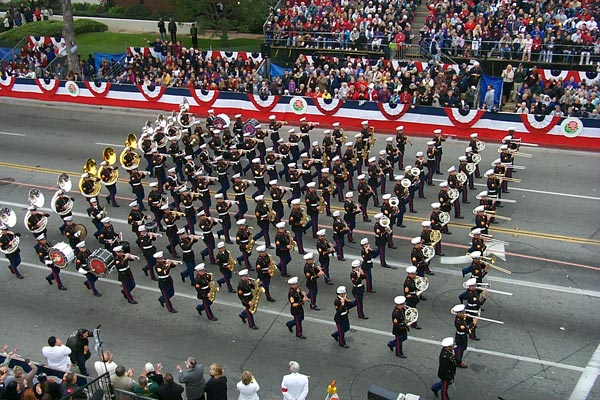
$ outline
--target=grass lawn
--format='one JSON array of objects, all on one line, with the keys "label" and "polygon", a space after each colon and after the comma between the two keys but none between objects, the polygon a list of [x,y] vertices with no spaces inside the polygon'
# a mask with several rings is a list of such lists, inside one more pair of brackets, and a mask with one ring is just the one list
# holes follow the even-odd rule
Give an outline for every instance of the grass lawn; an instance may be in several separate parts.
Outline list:
[{"label": "grass lawn", "polygon": [[[76,39],[79,52],[83,59],[87,59],[87,55],[94,52],[107,53],[120,53],[125,52],[126,47],[132,46],[137,47],[148,47],[148,42],[156,39],[157,35],[151,34],[134,34],[103,32],[98,32],[94,33],[86,33],[78,35]],[[204,50],[227,50],[240,51],[259,52],[262,39],[231,39],[226,47],[222,45],[219,38],[210,39],[198,38],[199,47]],[[191,38],[182,36],[181,40],[184,47],[191,48]]]}]

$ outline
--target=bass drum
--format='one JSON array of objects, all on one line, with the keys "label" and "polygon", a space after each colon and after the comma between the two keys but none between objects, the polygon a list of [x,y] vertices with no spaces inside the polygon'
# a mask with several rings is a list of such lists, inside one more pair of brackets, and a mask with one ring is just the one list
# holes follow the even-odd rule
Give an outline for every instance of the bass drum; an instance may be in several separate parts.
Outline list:
[{"label": "bass drum", "polygon": [[252,136],[256,136],[257,129],[260,125],[260,122],[256,119],[248,119],[243,125],[243,133],[249,133],[251,137]]},{"label": "bass drum", "polygon": [[213,122],[213,125],[214,129],[222,130],[229,127],[231,123],[230,117],[228,115],[224,114],[218,114],[215,118]]},{"label": "bass drum", "polygon": [[51,260],[56,267],[61,269],[67,267],[68,263],[72,262],[75,258],[74,250],[65,242],[60,242],[53,246],[49,251],[49,256]]},{"label": "bass drum", "polygon": [[103,277],[107,276],[115,267],[115,262],[113,254],[109,251],[105,249],[96,249],[90,256],[88,260],[88,264],[92,270],[95,275]]}]

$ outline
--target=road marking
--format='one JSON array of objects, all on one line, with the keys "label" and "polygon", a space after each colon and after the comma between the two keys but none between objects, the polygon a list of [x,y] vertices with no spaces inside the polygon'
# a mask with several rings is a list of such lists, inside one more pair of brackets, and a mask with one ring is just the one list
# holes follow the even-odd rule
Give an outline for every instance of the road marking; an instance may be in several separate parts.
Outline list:
[{"label": "road marking", "polygon": [[[581,372],[585,370],[583,367],[549,361],[489,350],[470,347],[467,351],[531,363],[540,365]],[[392,336],[390,332],[358,326],[353,324],[352,328],[358,331],[388,338]],[[441,340],[434,340],[409,336],[407,340],[433,345],[439,348]],[[307,316],[304,321],[310,321],[318,324],[330,326],[336,326],[333,321]],[[287,314],[282,314],[282,311],[271,310],[264,308],[260,308],[260,313],[270,314],[276,317],[283,316],[287,318]],[[234,308],[241,309],[241,304],[226,301],[216,300],[213,303]],[[161,292],[158,288],[136,284],[136,289],[159,293]],[[49,269],[40,265],[23,262],[22,265],[46,272]],[[175,297],[189,299],[197,301],[196,296],[184,293],[179,293],[175,292]],[[115,285],[121,285],[120,281],[104,278],[99,278],[100,281]],[[72,276],[83,277],[79,273],[62,269],[60,273]],[[5,259],[2,259],[3,262],[9,262]]]},{"label": "road marking", "polygon": [[0,132],[0,135],[14,136],[25,137],[26,135],[24,134],[8,132]]},{"label": "road marking", "polygon": [[[567,193],[563,193],[546,191],[530,189],[515,187],[514,185],[510,187],[510,191],[519,191],[556,196],[568,197],[581,199],[594,200],[600,200],[600,197],[596,197],[583,195],[579,195]],[[486,184],[475,183],[475,186],[478,186],[487,188]],[[440,182],[445,181],[445,180],[435,178],[432,180]]]},{"label": "road marking", "polygon": [[118,144],[114,144],[101,142],[96,142],[95,144],[97,145],[113,147],[118,147],[122,148],[126,147],[126,146]]},{"label": "road marking", "polygon": [[594,386],[597,379],[600,374],[600,344],[599,344],[580,377],[574,389],[569,398],[569,400],[583,400],[587,399]]}]

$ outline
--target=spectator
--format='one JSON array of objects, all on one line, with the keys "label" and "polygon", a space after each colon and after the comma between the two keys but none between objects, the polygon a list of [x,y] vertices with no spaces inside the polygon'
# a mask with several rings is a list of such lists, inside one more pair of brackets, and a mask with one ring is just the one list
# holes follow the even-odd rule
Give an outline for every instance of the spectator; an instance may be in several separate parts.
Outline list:
[{"label": "spectator", "polygon": [[70,359],[70,355],[72,351],[70,348],[62,344],[62,341],[54,336],[50,336],[47,342],[49,345],[42,348],[42,355],[46,358],[48,367],[54,369],[65,372],[70,370],[72,364]]},{"label": "spectator", "polygon": [[163,384],[163,375],[161,374],[162,366],[159,362],[158,367],[155,371],[155,368],[153,364],[149,362],[145,364],[143,374],[149,379],[153,381],[159,386]]},{"label": "spectator", "polygon": [[132,379],[134,375],[133,368],[126,371],[126,367],[123,365],[119,365],[115,370],[114,374],[110,378],[114,388],[126,391],[132,391],[135,384],[135,381]]},{"label": "spectator", "polygon": [[518,114],[528,114],[529,112],[526,101],[519,104],[519,105],[515,111]]},{"label": "spectator", "polygon": [[207,382],[205,388],[206,395],[208,400],[227,400],[227,378],[223,374],[223,369],[221,365],[215,363],[210,366],[210,374],[211,378]]},{"label": "spectator", "polygon": [[515,73],[511,64],[508,64],[506,68],[502,73],[503,83],[502,98],[503,96],[502,102],[503,106],[507,100],[511,98],[511,93],[513,89],[514,81],[514,77]]},{"label": "spectator", "polygon": [[167,40],[166,28],[165,23],[162,17],[160,17],[158,23],[158,28],[161,40]]},{"label": "spectator", "polygon": [[196,25],[196,23],[192,23],[190,30],[190,32],[192,43],[192,47],[196,49],[197,47],[198,49],[198,29]]},{"label": "spectator", "polygon": [[71,350],[70,358],[73,364],[76,363],[82,375],[88,375],[88,372],[86,368],[86,361],[91,357],[91,353],[89,350],[89,342],[88,338],[94,334],[90,331],[82,328],[72,333],[68,339],[66,344]]},{"label": "spectator", "polygon": [[173,18],[171,17],[169,21],[168,28],[170,34],[172,44],[177,42],[177,25]]},{"label": "spectator", "polygon": [[189,357],[185,362],[186,371],[185,371],[177,364],[177,368],[179,375],[179,382],[185,384],[186,394],[187,400],[204,400],[205,396],[204,394],[206,382],[203,375],[203,364],[199,364],[195,358]]},{"label": "spectator", "polygon": [[488,85],[486,95],[485,93],[484,101],[488,106],[488,111],[492,109],[494,106],[496,102],[495,101],[495,90],[492,85]]},{"label": "spectator", "polygon": [[133,387],[133,392],[137,395],[153,398],[158,398],[158,389],[159,385],[155,382],[149,379],[143,375],[138,376],[138,382]]},{"label": "spectator", "polygon": [[99,376],[107,372],[111,375],[114,374],[117,367],[117,364],[113,360],[113,353],[106,351],[102,353],[102,360],[99,360],[94,363],[94,368],[98,376]]},{"label": "spectator", "polygon": [[18,383],[13,380],[8,382],[9,383],[4,382],[4,390],[2,394],[2,400],[21,400],[21,394]]},{"label": "spectator", "polygon": [[259,400],[258,391],[260,390],[260,386],[253,376],[249,371],[244,371],[241,376],[241,380],[237,384],[237,389],[240,394],[237,400]]},{"label": "spectator", "polygon": [[299,373],[300,367],[299,363],[295,361],[290,361],[289,366],[290,374],[284,376],[281,385],[281,389],[284,400],[304,400],[308,397],[309,387],[308,376]]},{"label": "spectator", "polygon": [[68,397],[71,399],[82,399],[86,400],[87,396],[85,392],[77,385],[77,375],[72,372],[66,372],[63,378],[63,381],[60,386],[60,391],[62,399]]},{"label": "spectator", "polygon": [[164,383],[158,387],[158,400],[183,400],[182,394],[184,390],[182,386],[174,382],[173,374],[167,372],[164,376]]}]

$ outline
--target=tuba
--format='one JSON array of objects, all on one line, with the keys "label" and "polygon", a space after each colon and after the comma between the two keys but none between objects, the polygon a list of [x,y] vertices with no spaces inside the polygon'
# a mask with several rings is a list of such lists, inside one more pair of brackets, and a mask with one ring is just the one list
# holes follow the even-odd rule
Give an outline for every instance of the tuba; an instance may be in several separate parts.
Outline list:
[{"label": "tuba", "polygon": [[420,295],[428,289],[429,285],[429,279],[425,277],[421,277],[417,276],[416,278],[415,276],[415,286],[417,290],[417,295]]},{"label": "tuba", "polygon": [[17,222],[17,218],[16,213],[12,210],[6,207],[0,209],[0,222],[10,228],[14,227],[15,226]]},{"label": "tuba", "polygon": [[210,276],[209,287],[208,300],[212,302],[214,302],[216,295],[219,290],[219,288],[215,282],[214,279],[214,274],[210,272],[206,273]]},{"label": "tuba", "polygon": [[[37,189],[32,189],[29,191],[28,198],[29,204],[34,207],[39,208],[43,207],[45,200],[44,195]],[[48,222],[48,217],[44,216],[40,221],[35,229],[30,231],[33,233],[38,234],[42,232],[46,229]],[[28,230],[29,230],[27,222],[32,214],[28,209],[24,216],[24,223]]]},{"label": "tuba", "polygon": [[410,169],[410,173],[413,177],[417,177],[420,176],[421,172],[421,170],[417,167],[413,167]]},{"label": "tuba", "polygon": [[422,251],[423,255],[425,258],[426,262],[429,262],[435,255],[435,249],[431,246],[423,246]]},{"label": "tuba", "polygon": [[179,107],[180,110],[176,118],[177,122],[181,127],[186,128],[190,128],[194,125],[199,123],[199,121],[197,122],[194,115],[190,111],[190,106],[188,100],[184,97]]},{"label": "tuba", "polygon": [[411,325],[416,322],[417,322],[418,318],[418,310],[415,308],[410,307],[406,307],[405,312],[405,322],[407,325]]},{"label": "tuba", "polygon": [[68,214],[72,211],[74,203],[72,199],[69,199],[65,205],[63,210],[58,211],[57,206],[57,201],[62,197],[69,197],[64,194],[69,192],[72,188],[72,184],[69,176],[65,173],[61,173],[57,179],[57,183],[60,189],[54,195],[51,200],[51,207],[54,212],[61,216],[64,216]]},{"label": "tuba", "polygon": [[89,175],[87,178],[81,177],[78,186],[80,191],[85,197],[90,198],[96,197],[100,192],[102,188],[100,181],[96,176],[97,174],[97,165],[95,159],[89,158],[83,168],[83,171]]},{"label": "tuba", "polygon": [[431,229],[429,238],[432,245],[434,245],[438,243],[442,238],[442,233],[438,230],[432,230]]},{"label": "tuba", "polygon": [[136,136],[134,133],[130,133],[127,137],[125,141],[125,148],[120,155],[120,162],[122,166],[125,170],[132,170],[138,168],[141,160],[140,156],[134,149],[138,147],[138,141]]},{"label": "tuba", "polygon": [[[104,184],[109,185],[115,184],[118,179],[119,174],[117,169],[112,169],[109,177],[107,178],[103,177],[102,172],[106,167],[101,165],[97,172],[98,177]],[[109,165],[115,164],[117,156],[115,150],[109,147],[106,147],[103,152],[103,158],[105,162]]]},{"label": "tuba", "polygon": [[398,205],[400,204],[400,200],[395,196],[394,196],[390,198],[389,203],[392,208],[392,210],[396,215],[399,211],[399,209]]},{"label": "tuba", "polygon": [[440,224],[443,226],[447,225],[449,223],[450,219],[450,214],[447,212],[443,212],[443,211],[439,213]]},{"label": "tuba", "polygon": [[411,180],[407,178],[403,178],[400,183],[401,183],[401,186],[405,188],[409,188],[412,184]]},{"label": "tuba", "polygon": [[260,286],[261,281],[258,279],[249,278],[251,283],[254,285],[252,300],[253,303],[249,310],[250,314],[255,314],[258,308],[259,303],[261,295],[265,292],[264,288]]}]

